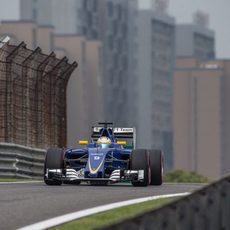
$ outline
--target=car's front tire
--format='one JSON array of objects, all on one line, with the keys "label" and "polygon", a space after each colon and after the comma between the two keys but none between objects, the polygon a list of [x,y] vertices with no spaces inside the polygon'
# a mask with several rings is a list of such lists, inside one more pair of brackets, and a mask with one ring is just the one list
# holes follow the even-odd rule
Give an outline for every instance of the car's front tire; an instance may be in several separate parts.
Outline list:
[{"label": "car's front tire", "polygon": [[62,181],[54,178],[48,178],[46,177],[46,173],[47,169],[64,169],[63,150],[59,148],[50,148],[52,149],[48,149],[46,154],[44,166],[44,182],[48,185],[61,185],[62,183]]},{"label": "car's front tire", "polygon": [[132,185],[135,186],[148,186],[149,182],[150,184],[149,178],[150,180],[149,175],[150,170],[149,161],[149,155],[147,151],[148,150],[142,149],[135,149],[137,150],[133,150],[131,154],[131,165],[130,169],[133,170],[144,170],[144,179],[143,181],[139,181],[135,180],[131,181]]}]

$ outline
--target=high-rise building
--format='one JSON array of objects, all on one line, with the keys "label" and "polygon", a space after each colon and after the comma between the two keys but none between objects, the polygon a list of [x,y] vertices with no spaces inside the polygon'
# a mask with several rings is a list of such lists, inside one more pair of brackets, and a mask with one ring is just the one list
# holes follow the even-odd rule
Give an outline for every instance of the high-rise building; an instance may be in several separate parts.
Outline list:
[{"label": "high-rise building", "polygon": [[66,1],[58,0],[48,0],[50,1],[42,0],[20,0],[20,16],[21,20],[32,20],[39,25],[44,25],[49,26],[51,25],[55,27],[55,33],[68,33],[77,34],[81,26],[78,23],[82,22],[78,18],[81,11],[80,8],[81,1],[70,0]]},{"label": "high-rise building", "polygon": [[212,179],[216,179],[230,172],[230,158],[229,154],[230,148],[229,140],[230,136],[230,108],[228,100],[230,89],[230,60],[223,60],[201,61],[194,58],[179,58],[177,61],[177,69],[174,78],[173,122],[174,142],[174,168],[195,171]]},{"label": "high-rise building", "polygon": [[97,39],[99,35],[98,36],[99,10],[99,5],[100,1],[96,0],[64,0],[66,1],[58,0],[41,0],[37,1],[29,0],[20,0],[20,16],[22,20],[33,20],[40,25],[51,25],[55,27],[55,32],[59,34],[75,34],[82,35],[90,39]]},{"label": "high-rise building", "polygon": [[176,26],[176,56],[190,56],[202,59],[211,59],[215,58],[215,36],[214,31],[211,30],[203,26],[194,24],[180,24]]},{"label": "high-rise building", "polygon": [[172,126],[171,122],[172,108],[172,81],[174,64],[175,50],[175,28],[174,19],[168,15],[149,10],[138,11],[136,33],[135,40],[136,44],[133,49],[132,67],[131,65],[132,72],[129,77],[129,104],[130,108],[128,120],[137,127],[137,146],[145,148],[159,148],[164,150],[166,167],[168,169],[172,167]]},{"label": "high-rise building", "polygon": [[104,89],[105,111],[106,120],[113,121],[117,125],[127,125],[129,120],[128,113],[128,96],[129,84],[128,80],[132,66],[129,63],[133,47],[133,43],[135,39],[133,36],[133,32],[135,24],[134,18],[137,13],[137,0],[129,0],[125,1],[121,0],[100,0],[100,22],[99,20],[100,37],[103,43],[104,51]]},{"label": "high-rise building", "polygon": [[133,28],[134,16],[136,14],[138,6],[137,4],[137,0],[95,0],[52,0],[48,1],[44,0],[39,1],[21,0],[21,19],[33,19],[40,25],[53,25],[55,28],[55,33],[62,34],[77,34],[85,37],[90,40],[100,40],[103,45],[103,58],[104,62],[103,71],[104,95],[105,111],[105,118],[116,123],[116,125],[123,125],[127,124],[127,95],[129,68],[129,58],[132,48],[133,38],[130,32]]}]

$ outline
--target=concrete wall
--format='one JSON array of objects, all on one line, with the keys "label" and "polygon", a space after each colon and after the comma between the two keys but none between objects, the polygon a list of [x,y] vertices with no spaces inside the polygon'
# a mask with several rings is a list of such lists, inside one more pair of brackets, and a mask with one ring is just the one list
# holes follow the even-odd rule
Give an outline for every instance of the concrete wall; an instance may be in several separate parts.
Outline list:
[{"label": "concrete wall", "polygon": [[147,229],[168,230],[186,229],[210,229],[208,230],[224,229],[228,230],[230,225],[230,218],[229,220],[230,212],[230,195],[229,197],[230,189],[230,176],[228,175],[227,177],[196,191],[190,195],[182,198],[176,199],[168,204],[164,205],[161,207],[154,209],[148,211],[135,217],[127,219],[111,225],[100,228],[102,230],[123,230],[130,229],[134,230]]}]

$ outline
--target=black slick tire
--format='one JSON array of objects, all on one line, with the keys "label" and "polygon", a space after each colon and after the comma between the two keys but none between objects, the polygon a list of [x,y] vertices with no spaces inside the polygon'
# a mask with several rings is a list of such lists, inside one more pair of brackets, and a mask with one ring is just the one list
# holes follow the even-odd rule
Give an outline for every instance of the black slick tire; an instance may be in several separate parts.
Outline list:
[{"label": "black slick tire", "polygon": [[57,180],[52,178],[46,178],[45,174],[46,174],[47,169],[64,169],[63,150],[59,148],[50,148],[52,149],[48,149],[46,154],[44,166],[44,182],[48,185],[61,185],[62,183],[62,181],[61,180]]},{"label": "black slick tire", "polygon": [[135,186],[148,186],[149,182],[150,182],[149,179],[149,156],[147,150],[143,149],[135,149],[137,150],[133,150],[131,154],[131,170],[144,170],[144,180],[142,181],[134,181],[136,180],[131,181],[132,185]]},{"label": "black slick tire", "polygon": [[148,150],[150,159],[151,177],[150,181],[150,185],[156,185],[158,186],[162,184],[163,182],[163,156],[162,151],[158,149],[153,149],[155,150]]}]

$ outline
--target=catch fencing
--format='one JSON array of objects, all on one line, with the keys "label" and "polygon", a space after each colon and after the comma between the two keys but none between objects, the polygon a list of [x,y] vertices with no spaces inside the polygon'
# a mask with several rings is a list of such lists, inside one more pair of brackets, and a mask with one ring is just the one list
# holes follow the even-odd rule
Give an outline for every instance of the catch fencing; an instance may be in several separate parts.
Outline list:
[{"label": "catch fencing", "polygon": [[20,178],[37,179],[41,179],[43,176],[45,152],[45,150],[41,149],[27,147],[15,144],[7,143],[0,143],[0,177],[3,178]]},{"label": "catch fencing", "polygon": [[42,53],[39,47],[34,50],[26,49],[26,44],[23,42],[16,46],[8,43],[2,44],[0,39],[0,126],[0,142],[13,143],[37,148],[58,147],[66,146],[66,93],[67,83],[71,74],[77,66],[76,62],[69,64],[67,58],[58,59],[53,52],[48,55]]},{"label": "catch fencing", "polygon": [[199,190],[188,196],[184,197],[158,209],[150,211],[138,216],[104,228],[99,228],[102,230],[124,230],[128,229],[137,230],[230,230],[230,176],[221,179],[221,180]]}]

